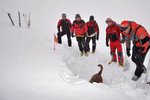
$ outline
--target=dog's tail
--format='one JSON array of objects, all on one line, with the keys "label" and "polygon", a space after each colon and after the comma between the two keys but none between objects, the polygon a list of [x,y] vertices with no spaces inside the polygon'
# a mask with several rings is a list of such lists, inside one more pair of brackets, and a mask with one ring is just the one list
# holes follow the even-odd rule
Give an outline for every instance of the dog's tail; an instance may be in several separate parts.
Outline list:
[{"label": "dog's tail", "polygon": [[101,75],[103,70],[103,66],[101,64],[97,65],[102,68],[101,69],[98,74]]}]

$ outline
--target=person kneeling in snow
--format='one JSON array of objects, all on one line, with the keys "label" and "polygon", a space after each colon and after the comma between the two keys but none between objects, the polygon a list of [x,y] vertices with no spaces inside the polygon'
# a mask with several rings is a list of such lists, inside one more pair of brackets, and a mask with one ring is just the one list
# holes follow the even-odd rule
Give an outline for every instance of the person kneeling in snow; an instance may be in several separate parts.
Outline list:
[{"label": "person kneeling in snow", "polygon": [[[68,46],[71,47],[72,45],[70,32],[71,24],[70,20],[65,17],[67,17],[65,13],[62,14],[62,19],[60,19],[57,25],[58,33],[57,32],[58,39],[58,43],[60,43],[61,45],[62,41],[61,37],[66,34],[67,36],[68,42]],[[62,31],[61,32],[61,30],[62,30]]]},{"label": "person kneeling in snow", "polygon": [[141,78],[142,73],[146,73],[146,69],[144,65],[143,64],[147,53],[150,47],[150,36],[144,27],[140,25],[133,21],[132,21],[125,20],[121,22],[122,32],[122,33],[126,38],[125,37],[126,41],[126,50],[127,56],[128,56],[132,55],[130,53],[130,45],[131,40],[133,41],[132,56],[132,60],[136,65],[136,69],[134,75],[132,79],[133,80],[135,81],[139,79],[140,76]]},{"label": "person kneeling in snow", "polygon": [[122,67],[124,66],[123,61],[124,63],[123,56],[122,47],[120,39],[120,34],[121,32],[120,27],[115,23],[117,22],[114,22],[111,18],[107,18],[106,21],[106,22],[108,25],[108,27],[106,29],[106,45],[108,48],[109,44],[109,39],[110,41],[110,48],[112,59],[109,63],[110,64],[112,62],[116,62],[117,61],[116,56],[116,48],[118,53],[118,58],[119,66],[123,66]]},{"label": "person kneeling in snow", "polygon": [[96,48],[96,38],[98,41],[99,37],[99,28],[97,23],[94,19],[94,16],[90,16],[89,20],[90,21],[86,23],[86,24],[88,28],[87,37],[86,42],[88,47],[88,51],[90,51],[90,48],[89,43],[92,38],[92,53],[94,53]]},{"label": "person kneeling in snow", "polygon": [[81,51],[81,55],[82,57],[85,52],[85,56],[88,56],[87,49],[87,45],[85,41],[85,37],[87,32],[87,27],[84,21],[85,20],[82,20],[79,14],[76,14],[75,19],[73,22],[71,29],[71,33],[73,37],[75,32],[76,39],[78,43],[79,50]]}]

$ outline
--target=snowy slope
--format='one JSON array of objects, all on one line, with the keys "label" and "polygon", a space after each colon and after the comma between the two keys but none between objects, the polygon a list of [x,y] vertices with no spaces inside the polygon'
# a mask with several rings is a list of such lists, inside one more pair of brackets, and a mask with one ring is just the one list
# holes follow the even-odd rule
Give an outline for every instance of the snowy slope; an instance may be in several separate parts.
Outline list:
[{"label": "snowy slope", "polygon": [[[144,2],[138,2],[135,9],[132,5],[135,1],[123,1],[115,0],[116,3],[109,1],[105,1],[93,0],[94,2],[84,0],[80,2],[75,1],[71,0],[62,0],[58,1],[54,0],[32,0],[32,2],[29,0],[7,0],[3,1],[0,1],[1,10],[0,11],[0,67],[0,100],[68,100],[100,100],[98,99],[107,100],[150,100],[150,87],[143,84],[144,80],[144,74],[137,82],[133,82],[131,79],[135,69],[135,64],[130,61],[131,66],[129,70],[125,72],[117,64],[113,64],[109,65],[107,64],[110,59],[109,50],[105,45],[105,20],[108,16],[113,18],[118,22],[125,18],[136,20],[142,24],[148,29],[150,30],[148,19],[150,15],[147,14],[148,10],[148,1],[146,0]],[[66,42],[66,37],[63,37],[63,45],[56,44],[56,51],[53,50],[53,33],[56,32],[56,24],[62,13],[62,12],[66,12],[71,20],[73,20],[76,13],[81,13],[82,17],[87,21],[90,14],[94,14],[99,24],[101,32],[100,39],[98,42],[97,50],[95,54],[90,54],[89,57],[80,57],[77,45],[75,38],[73,38],[73,47],[69,48]],[[32,28],[28,29],[25,24],[22,20],[23,27],[19,29],[18,22],[18,18],[17,13],[19,9],[23,13],[31,12],[31,27]],[[104,66],[104,70],[102,74],[104,80],[104,84],[91,84],[88,82],[92,75],[98,72],[100,70],[96,65],[100,63]],[[10,12],[13,17],[15,21],[15,25],[13,28],[8,18],[7,12]],[[122,8],[120,2],[129,4],[128,8]],[[126,11],[132,8],[134,12],[133,15],[135,16],[130,16],[130,13]],[[146,59],[145,65],[147,65],[150,53],[149,53]],[[111,12],[109,8],[105,9],[106,6],[112,8],[113,12]],[[89,9],[89,4],[95,5]],[[145,4],[145,8],[143,8],[139,5]],[[135,11],[137,10],[142,13],[140,15]],[[77,8],[76,5],[82,6]],[[116,16],[120,16],[118,20]]]}]

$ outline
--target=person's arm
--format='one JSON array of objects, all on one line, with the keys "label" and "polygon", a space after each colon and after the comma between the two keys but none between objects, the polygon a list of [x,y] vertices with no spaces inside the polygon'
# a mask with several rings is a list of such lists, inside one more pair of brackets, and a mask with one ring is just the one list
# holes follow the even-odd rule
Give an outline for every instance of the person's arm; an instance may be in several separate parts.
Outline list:
[{"label": "person's arm", "polygon": [[70,29],[71,27],[71,22],[68,18],[67,21],[69,25]]},{"label": "person's arm", "polygon": [[97,34],[99,35],[99,27],[97,23],[95,25]]},{"label": "person's arm", "polygon": [[57,29],[59,33],[60,32],[60,28],[62,20],[59,20],[57,25]]},{"label": "person's arm", "polygon": [[109,44],[109,38],[110,38],[108,33],[108,29],[106,29],[106,45],[108,48]]},{"label": "person's arm", "polygon": [[99,40],[99,27],[97,23],[96,22],[95,26],[97,34],[97,35],[96,39]]},{"label": "person's arm", "polygon": [[129,36],[125,36],[126,49],[126,53],[128,57],[129,56],[131,55],[130,53],[131,47],[130,49],[131,43],[131,36],[127,37]]},{"label": "person's arm", "polygon": [[71,26],[70,32],[72,37],[74,37],[74,26],[75,22],[73,22],[73,24]]}]

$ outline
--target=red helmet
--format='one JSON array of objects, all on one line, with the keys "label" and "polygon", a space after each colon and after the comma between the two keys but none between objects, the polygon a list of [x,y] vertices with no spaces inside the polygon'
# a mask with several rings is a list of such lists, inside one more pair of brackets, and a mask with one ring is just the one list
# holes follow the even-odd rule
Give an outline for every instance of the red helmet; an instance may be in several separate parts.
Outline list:
[{"label": "red helmet", "polygon": [[125,20],[121,22],[121,26],[124,27],[128,27],[129,25],[129,21],[127,20]]}]

